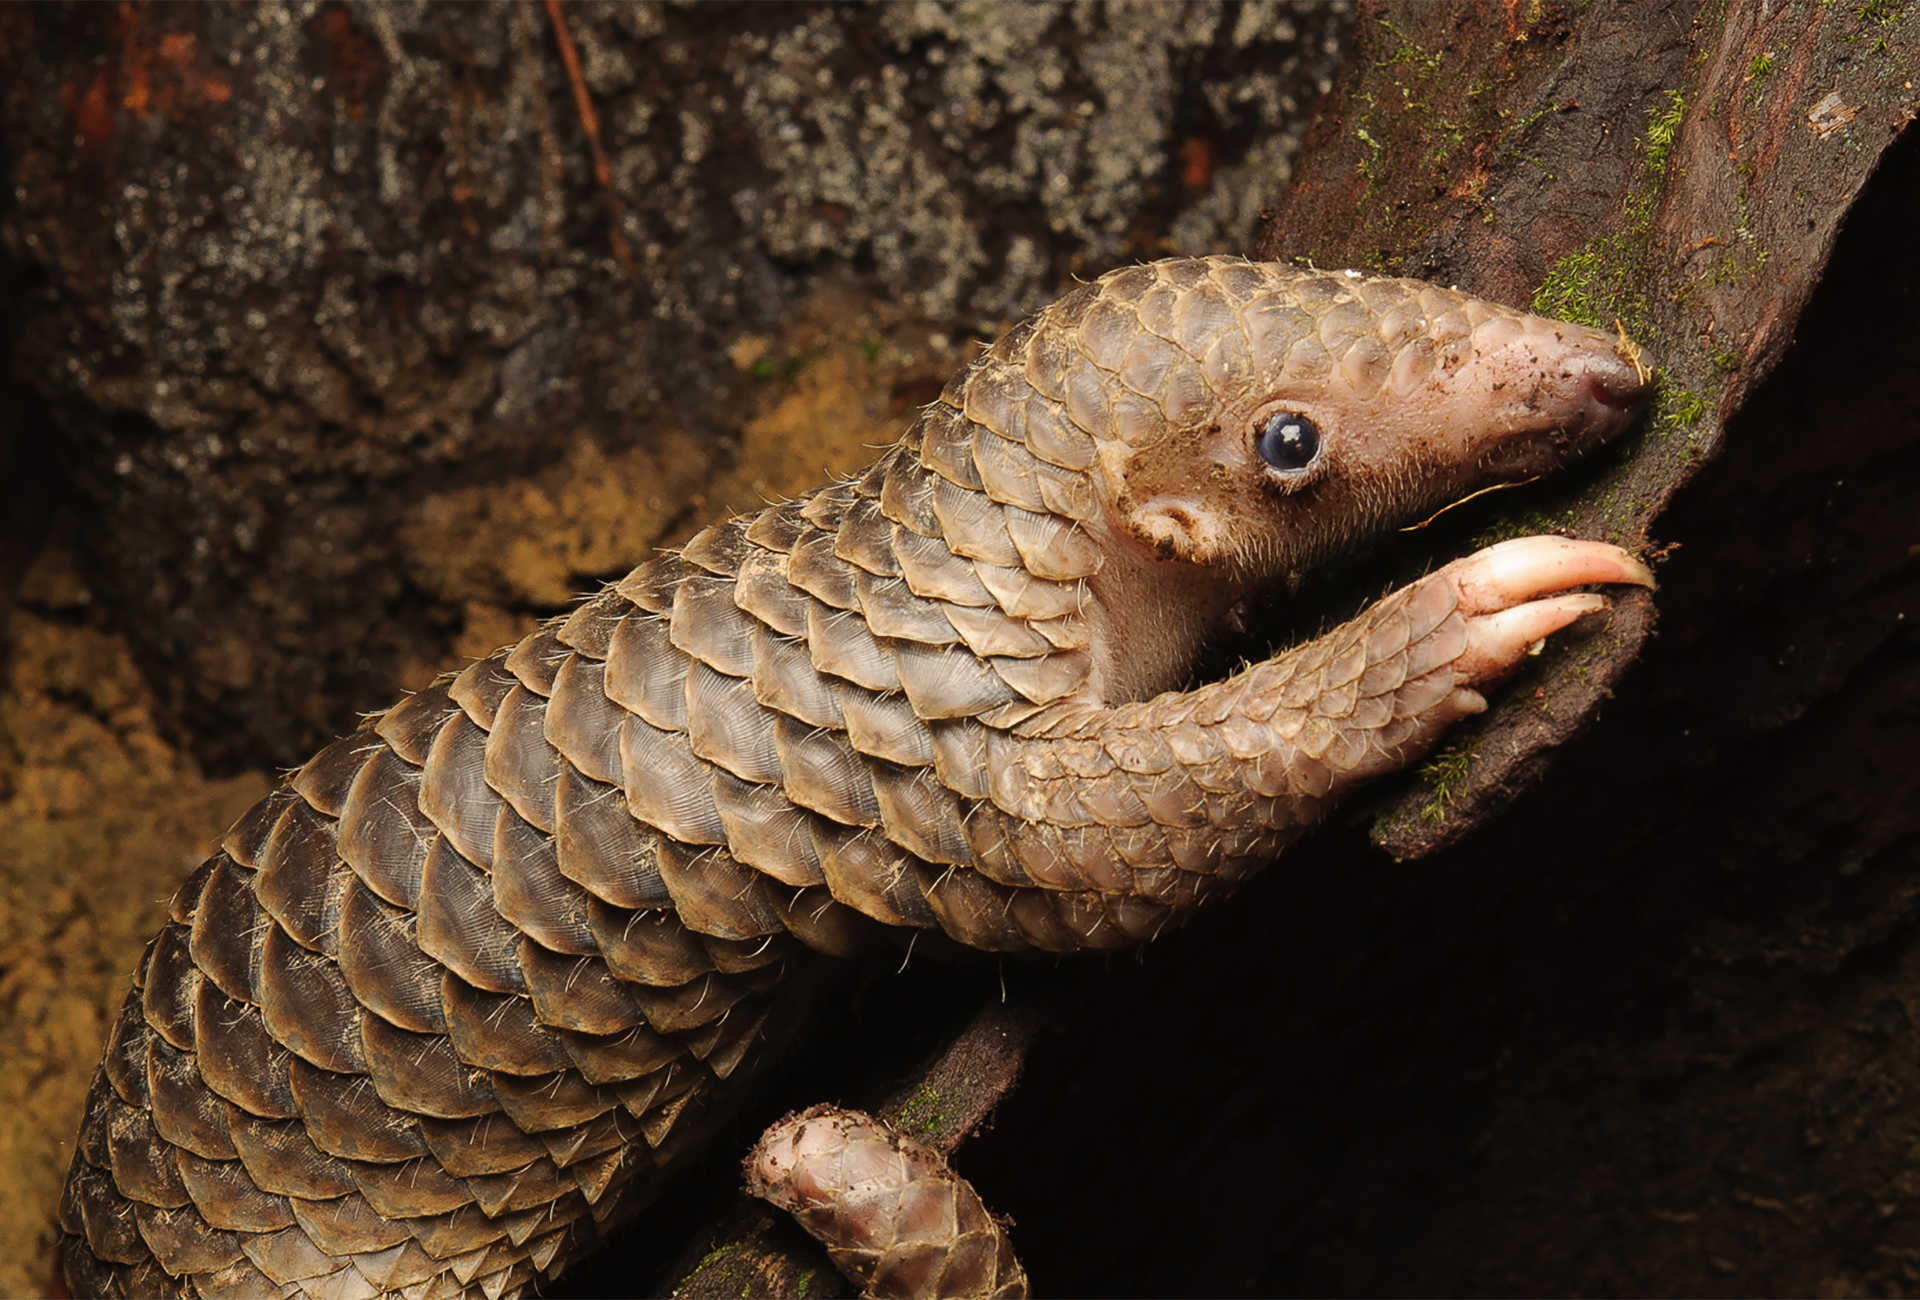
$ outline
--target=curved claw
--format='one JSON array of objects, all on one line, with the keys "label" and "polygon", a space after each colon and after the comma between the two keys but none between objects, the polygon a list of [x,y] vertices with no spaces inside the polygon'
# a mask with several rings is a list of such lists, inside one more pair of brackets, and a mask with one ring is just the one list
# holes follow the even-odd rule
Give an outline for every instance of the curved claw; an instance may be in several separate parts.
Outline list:
[{"label": "curved claw", "polygon": [[1448,565],[1438,572],[1452,582],[1468,626],[1467,647],[1453,665],[1458,684],[1469,687],[1485,683],[1508,674],[1541,640],[1587,614],[1609,607],[1606,597],[1595,593],[1551,594],[1591,583],[1618,583],[1654,587],[1653,575],[1639,559],[1609,543],[1549,536],[1531,536],[1500,543]]},{"label": "curved claw", "polygon": [[1591,593],[1575,593],[1531,601],[1494,613],[1468,618],[1468,647],[1455,664],[1456,672],[1464,683],[1480,683],[1499,676],[1516,666],[1541,640],[1587,614],[1610,607],[1606,597]]},{"label": "curved claw", "polygon": [[1654,588],[1655,579],[1645,564],[1618,546],[1603,542],[1543,535],[1512,539],[1484,549],[1444,567],[1439,572],[1452,580],[1459,594],[1461,611],[1470,617],[1500,611],[1571,587],[1595,583],[1621,583]]}]

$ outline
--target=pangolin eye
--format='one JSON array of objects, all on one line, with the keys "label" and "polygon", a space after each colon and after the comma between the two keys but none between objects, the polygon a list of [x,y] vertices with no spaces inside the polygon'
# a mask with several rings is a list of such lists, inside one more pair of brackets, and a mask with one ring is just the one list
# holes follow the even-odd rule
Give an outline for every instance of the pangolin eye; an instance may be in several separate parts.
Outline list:
[{"label": "pangolin eye", "polygon": [[1281,411],[1270,418],[1258,436],[1257,451],[1268,465],[1281,472],[1295,472],[1306,469],[1315,459],[1320,447],[1320,434],[1313,422],[1301,415]]}]

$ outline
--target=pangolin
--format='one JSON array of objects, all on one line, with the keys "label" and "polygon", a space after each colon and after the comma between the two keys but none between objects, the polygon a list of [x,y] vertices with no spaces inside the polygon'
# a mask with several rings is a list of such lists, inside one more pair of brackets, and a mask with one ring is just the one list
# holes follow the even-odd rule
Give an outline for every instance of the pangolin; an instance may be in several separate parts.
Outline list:
[{"label": "pangolin", "polygon": [[976,950],[1056,953],[1145,942],[1263,865],[1355,784],[1412,762],[1539,638],[1602,603],[1597,595],[1536,596],[1592,582],[1651,582],[1639,562],[1603,543],[1523,538],[1446,566],[1316,640],[1197,690],[1176,690],[1233,606],[1375,533],[1478,488],[1554,467],[1629,425],[1650,384],[1632,345],[1419,282],[1213,257],[1135,265],[1086,284],[1014,328],[954,380],[869,470],[800,499],[709,527],[516,644],[437,681],[318,753],[239,821],[179,892],[139,967],[92,1089],[60,1210],[64,1270],[75,1295],[415,1297],[518,1295],[655,1192],[660,1170],[715,1124],[820,955],[849,955],[896,932],[937,932]]}]

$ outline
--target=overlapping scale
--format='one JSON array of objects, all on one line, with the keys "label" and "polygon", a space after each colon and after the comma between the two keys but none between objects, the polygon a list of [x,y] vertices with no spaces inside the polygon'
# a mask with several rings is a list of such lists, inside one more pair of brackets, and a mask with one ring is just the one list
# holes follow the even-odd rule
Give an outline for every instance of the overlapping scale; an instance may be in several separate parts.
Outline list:
[{"label": "overlapping scale", "polygon": [[445,1023],[439,991],[444,968],[420,948],[414,913],[386,902],[356,880],[349,884],[341,910],[341,931],[337,959],[342,977],[359,1003],[397,1027],[423,1033],[445,1033]]},{"label": "overlapping scale", "polygon": [[445,837],[438,837],[429,849],[422,872],[422,889],[415,930],[424,951],[468,982],[496,992],[522,992],[526,986],[516,956],[519,933],[495,911],[490,885],[482,872],[464,859]]},{"label": "overlapping scale", "polygon": [[657,839],[633,819],[623,792],[614,785],[604,785],[570,768],[562,770],[555,789],[556,830],[553,839],[559,873],[581,885],[589,894],[617,908],[661,908],[671,903],[657,865]]},{"label": "overlapping scale", "polygon": [[156,1036],[148,1040],[148,1074],[150,1113],[155,1129],[167,1143],[208,1159],[223,1160],[236,1158],[224,1102],[206,1083],[199,1071],[194,1053],[180,1051]]},{"label": "overlapping scale", "polygon": [[562,765],[560,753],[547,737],[548,699],[521,684],[504,696],[490,731],[482,732],[464,719],[449,725],[436,743],[433,761],[453,768],[449,773],[430,765],[421,805],[468,859],[484,867],[492,867],[494,823],[503,801],[526,822],[548,833],[554,828],[553,787]]},{"label": "overlapping scale", "polygon": [[418,1112],[402,1112],[386,1104],[365,1074],[336,1072],[313,1066],[296,1056],[291,1069],[292,1090],[300,1107],[300,1121],[316,1149],[336,1158],[391,1163],[416,1158],[426,1151],[418,1126]]},{"label": "overlapping scale", "polygon": [[367,887],[392,905],[410,909],[419,895],[421,869],[427,848],[439,831],[420,806],[421,770],[384,745],[363,764],[339,813],[337,844],[340,856]]}]

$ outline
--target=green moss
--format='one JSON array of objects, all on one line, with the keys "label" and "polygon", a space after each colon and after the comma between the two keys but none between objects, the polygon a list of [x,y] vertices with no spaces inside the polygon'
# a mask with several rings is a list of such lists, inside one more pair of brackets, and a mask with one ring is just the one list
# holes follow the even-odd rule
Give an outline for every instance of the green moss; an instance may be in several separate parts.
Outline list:
[{"label": "green moss", "polygon": [[1651,110],[1648,130],[1644,140],[1647,170],[1656,181],[1664,179],[1672,145],[1684,116],[1686,104],[1684,96],[1679,91],[1668,91],[1668,105],[1663,108]]},{"label": "green moss", "polygon": [[928,1084],[922,1084],[892,1120],[895,1127],[908,1135],[924,1140],[945,1133],[954,1116],[949,1098]]},{"label": "green moss", "polygon": [[1514,156],[1540,170],[1547,182],[1555,182],[1557,178],[1556,174],[1541,160],[1535,156],[1520,152],[1516,150]]},{"label": "green moss", "polygon": [[[1410,118],[1426,118],[1432,114],[1434,93],[1441,85],[1442,55],[1425,51],[1389,19],[1380,19],[1380,27],[1395,44],[1379,65],[1390,73],[1390,92],[1381,97],[1368,92],[1355,96],[1360,108],[1354,134],[1370,151],[1357,168],[1367,181],[1367,194],[1387,176],[1392,162],[1388,141],[1409,138],[1407,123]],[[1441,162],[1466,137],[1463,126],[1447,122],[1438,133],[1413,132],[1421,138],[1441,141],[1425,160],[1430,166]],[[1388,116],[1385,123],[1376,115],[1383,110]]]},{"label": "green moss", "polygon": [[1450,746],[1426,762],[1419,770],[1421,776],[1431,784],[1431,793],[1419,811],[1422,822],[1437,822],[1444,818],[1454,796],[1467,777],[1477,743],[1477,739]]},{"label": "green moss", "polygon": [[1615,328],[1636,339],[1649,339],[1654,328],[1644,262],[1645,247],[1658,197],[1665,180],[1672,146],[1687,107],[1683,94],[1669,91],[1666,104],[1649,112],[1648,126],[1641,142],[1643,161],[1640,178],[1629,190],[1624,203],[1626,226],[1594,239],[1555,262],[1530,304],[1535,312],[1601,328]]},{"label": "green moss", "polygon": [[1652,422],[1656,435],[1665,437],[1677,432],[1691,433],[1712,414],[1713,401],[1703,393],[1664,384],[1657,397]]},{"label": "green moss", "polygon": [[688,1289],[693,1282],[704,1274],[721,1266],[724,1261],[741,1250],[739,1244],[730,1244],[716,1249],[701,1259],[675,1289],[673,1294],[678,1295]]},{"label": "green moss", "polygon": [[1358,167],[1359,173],[1367,179],[1366,195],[1370,195],[1374,186],[1385,173],[1382,167],[1378,165],[1383,151],[1383,146],[1362,126],[1356,128],[1356,137],[1372,151],[1369,156],[1361,160]]},{"label": "green moss", "polygon": [[1757,275],[1763,270],[1768,259],[1768,251],[1744,240],[1741,244],[1733,246],[1716,258],[1712,269],[1706,277],[1708,283],[1716,285],[1733,284]]},{"label": "green moss", "polygon": [[751,364],[750,373],[755,379],[791,382],[798,377],[818,354],[817,351],[782,359],[762,358]]},{"label": "green moss", "polygon": [[1456,121],[1447,121],[1440,124],[1433,134],[1436,144],[1427,157],[1428,166],[1435,168],[1443,168],[1453,153],[1467,138],[1467,132],[1464,124]]},{"label": "green moss", "polygon": [[1557,509],[1534,509],[1499,519],[1471,539],[1470,549],[1476,551],[1516,537],[1556,533],[1572,528],[1577,520],[1577,511],[1570,507]]},{"label": "green moss", "polygon": [[1626,280],[1622,263],[1630,248],[1617,234],[1595,240],[1560,259],[1549,271],[1530,303],[1533,312],[1598,328],[1607,328],[1619,317]]},{"label": "green moss", "polygon": [[1763,53],[1754,57],[1749,66],[1748,75],[1750,79],[1764,78],[1773,70],[1774,64],[1773,56],[1769,53]]},{"label": "green moss", "polygon": [[1442,61],[1438,54],[1427,54],[1390,19],[1381,18],[1380,27],[1398,42],[1395,49],[1384,61],[1384,66],[1391,68],[1401,66],[1414,65],[1428,74],[1438,73]]}]

